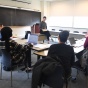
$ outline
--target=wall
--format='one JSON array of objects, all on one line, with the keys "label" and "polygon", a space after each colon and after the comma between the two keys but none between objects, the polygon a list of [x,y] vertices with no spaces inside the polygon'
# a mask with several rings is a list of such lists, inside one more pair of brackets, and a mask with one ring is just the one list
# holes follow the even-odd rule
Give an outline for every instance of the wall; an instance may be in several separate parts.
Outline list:
[{"label": "wall", "polygon": [[22,39],[25,35],[25,31],[31,31],[31,27],[29,26],[10,26],[13,31],[13,36],[22,37]]},{"label": "wall", "polygon": [[[49,17],[54,16],[52,17],[58,16],[56,17],[65,16],[72,16],[72,20],[73,18],[72,23],[72,28],[68,28],[58,27],[49,27],[49,29],[51,29],[55,28],[59,30],[60,29],[70,29],[71,31],[76,30],[83,32],[81,31],[87,31],[88,30],[87,26],[88,27],[87,25],[88,21],[88,20],[85,19],[85,17],[88,18],[88,0],[65,0],[67,1],[63,0],[65,1],[61,0],[63,1],[55,1],[51,2],[50,6]],[[81,20],[80,21],[80,25],[79,25],[80,27],[82,23],[83,27],[82,29],[81,27],[79,28],[75,26],[74,28],[74,20],[76,23],[75,18],[76,20],[75,16],[76,18],[77,16],[77,21]],[[78,19],[78,17],[82,18],[84,19]]]},{"label": "wall", "polygon": [[28,9],[28,8],[32,10],[39,11],[41,11],[40,2],[40,0],[31,0],[31,4],[29,4],[18,2],[13,1],[9,0],[0,0],[0,5],[6,5],[11,6],[20,7]]},{"label": "wall", "polygon": [[49,17],[50,7],[50,2],[48,1],[40,1],[41,5],[41,10],[42,14],[41,15],[41,19],[44,15],[45,16],[48,18]]},{"label": "wall", "polygon": [[74,16],[72,15],[79,16],[88,16],[88,0],[68,0],[64,1],[55,1],[51,2],[50,9],[50,16]]},{"label": "wall", "polygon": [[[15,6],[13,7],[19,7],[32,10],[34,11],[38,11],[41,12],[40,0],[30,0],[32,1],[31,4],[29,4],[18,2],[13,1],[9,0],[0,0],[0,5],[9,6],[13,6],[11,7]],[[25,31],[30,31],[31,29],[31,27],[29,26],[9,26],[12,28],[13,32],[13,36],[24,37],[25,33]]]}]

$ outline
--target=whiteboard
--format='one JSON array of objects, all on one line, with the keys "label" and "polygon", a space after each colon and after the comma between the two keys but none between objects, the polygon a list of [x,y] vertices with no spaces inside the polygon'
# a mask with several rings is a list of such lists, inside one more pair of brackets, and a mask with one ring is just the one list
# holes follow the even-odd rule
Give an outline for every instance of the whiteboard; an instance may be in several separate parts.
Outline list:
[{"label": "whiteboard", "polygon": [[53,16],[55,17],[51,16],[53,17],[49,17],[47,21],[49,26],[55,26],[68,27],[72,27],[73,20],[73,16],[57,16],[59,17]]},{"label": "whiteboard", "polygon": [[74,19],[74,24],[73,24],[75,28],[88,28],[88,16],[75,16]]}]

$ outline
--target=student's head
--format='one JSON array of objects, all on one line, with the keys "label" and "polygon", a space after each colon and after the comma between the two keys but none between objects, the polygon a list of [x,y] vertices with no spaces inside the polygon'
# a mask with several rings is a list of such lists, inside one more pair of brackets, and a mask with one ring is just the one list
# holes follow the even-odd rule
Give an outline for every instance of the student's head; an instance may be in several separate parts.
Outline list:
[{"label": "student's head", "polygon": [[63,31],[61,32],[60,32],[58,37],[59,43],[65,43],[67,40],[69,36],[69,32],[67,31]]},{"label": "student's head", "polygon": [[9,39],[12,35],[12,29],[9,27],[3,27],[1,30],[2,41],[3,40]]},{"label": "student's head", "polygon": [[43,21],[46,21],[46,16],[44,16],[43,19]]}]

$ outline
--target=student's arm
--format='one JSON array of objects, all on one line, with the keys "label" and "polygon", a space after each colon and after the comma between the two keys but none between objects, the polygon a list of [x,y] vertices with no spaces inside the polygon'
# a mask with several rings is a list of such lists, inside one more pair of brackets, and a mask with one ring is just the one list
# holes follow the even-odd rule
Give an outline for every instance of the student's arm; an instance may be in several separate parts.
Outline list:
[{"label": "student's arm", "polygon": [[88,46],[88,37],[87,37],[84,44],[84,48],[87,48]]},{"label": "student's arm", "polygon": [[72,47],[72,52],[71,61],[71,65],[72,67],[75,61],[75,56],[73,48]]}]

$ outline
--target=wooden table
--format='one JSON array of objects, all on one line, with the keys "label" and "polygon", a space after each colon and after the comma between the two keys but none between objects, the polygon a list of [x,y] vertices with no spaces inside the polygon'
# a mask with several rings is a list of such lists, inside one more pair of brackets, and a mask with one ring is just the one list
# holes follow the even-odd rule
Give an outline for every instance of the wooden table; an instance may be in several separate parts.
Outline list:
[{"label": "wooden table", "polygon": [[[78,46],[79,43],[79,46],[75,47],[73,47],[74,51],[75,55],[76,54],[84,50],[84,46],[83,46],[85,39],[80,39],[82,40],[79,40],[76,42]],[[42,51],[35,51],[34,54],[37,55],[37,59],[39,59],[41,55],[43,57],[47,56],[48,52],[48,50],[44,50]],[[81,47],[80,45],[81,43]]]}]

